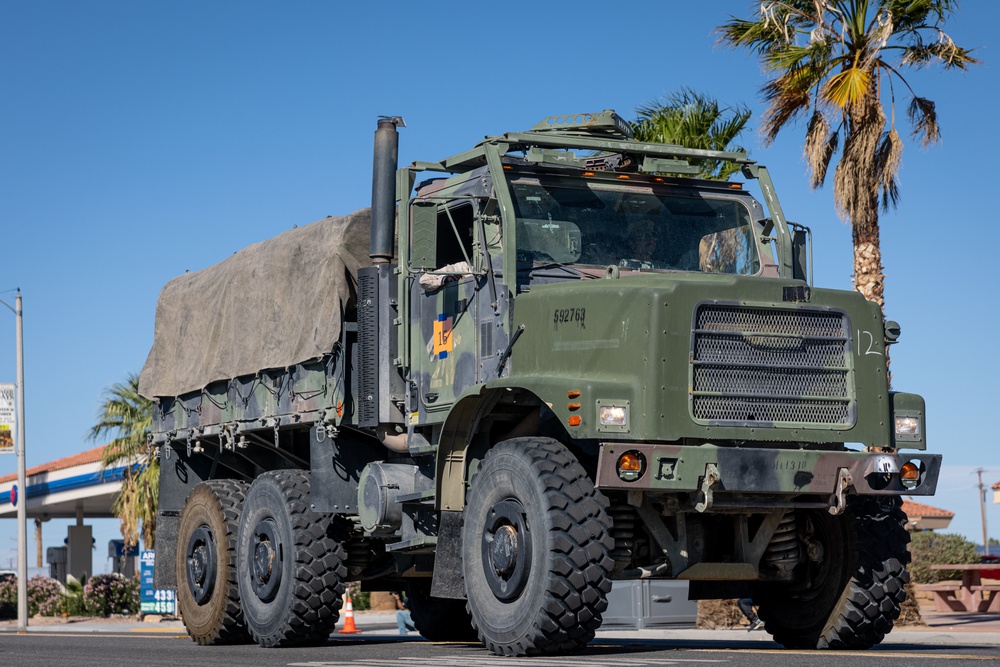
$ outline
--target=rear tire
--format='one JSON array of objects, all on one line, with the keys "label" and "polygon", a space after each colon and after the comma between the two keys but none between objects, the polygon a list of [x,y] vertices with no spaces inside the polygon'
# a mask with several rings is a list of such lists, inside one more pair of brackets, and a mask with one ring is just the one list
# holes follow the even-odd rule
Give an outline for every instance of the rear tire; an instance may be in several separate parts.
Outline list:
[{"label": "rear tire", "polygon": [[201,645],[215,645],[245,643],[250,640],[241,610],[236,565],[236,545],[238,528],[247,484],[233,480],[212,480],[197,484],[186,500],[178,527],[178,556],[175,560],[178,610],[192,640]]},{"label": "rear tire", "polygon": [[799,512],[799,534],[822,550],[822,559],[818,562],[805,555],[795,571],[796,584],[760,586],[754,598],[767,630],[777,642],[788,648],[807,649],[866,649],[881,642],[899,616],[900,606],[906,597],[905,584],[910,580],[906,565],[911,561],[907,546],[909,536],[904,527],[906,518],[901,509],[901,500],[893,496],[851,498],[844,515],[837,517],[821,511]]},{"label": "rear tire", "polygon": [[238,567],[242,607],[248,628],[255,641],[263,647],[278,647],[323,643],[330,635],[339,617],[344,586],[346,552],[341,542],[332,536],[329,516],[311,511],[309,503],[309,473],[300,469],[265,472],[255,480],[247,493],[238,536]]},{"label": "rear tire", "polygon": [[505,440],[488,452],[470,487],[463,526],[463,569],[469,615],[481,641],[497,655],[531,655],[566,653],[584,648],[600,626],[611,586],[610,573],[614,563],[608,554],[613,547],[607,499],[597,491],[581,465],[563,444],[547,438],[534,437]]}]

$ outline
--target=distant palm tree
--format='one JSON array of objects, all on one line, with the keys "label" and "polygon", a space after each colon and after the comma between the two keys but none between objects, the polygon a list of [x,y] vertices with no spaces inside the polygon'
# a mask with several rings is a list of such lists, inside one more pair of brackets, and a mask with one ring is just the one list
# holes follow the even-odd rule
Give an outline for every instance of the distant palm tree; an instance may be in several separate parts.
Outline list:
[{"label": "distant palm tree", "polygon": [[[941,139],[934,102],[916,95],[900,71],[939,62],[947,69],[964,69],[977,62],[969,50],[956,45],[941,27],[956,9],[957,0],[770,0],[758,2],[753,20],[734,19],[720,27],[723,43],[753,51],[774,76],[761,90],[768,104],[762,129],[766,144],[771,142],[788,122],[813,109],[805,135],[804,150],[814,189],[824,183],[830,161],[844,142],[834,177],[834,198],[839,214],[852,222],[855,288],[868,299],[884,306],[884,278],[879,235],[879,200],[884,211],[899,202],[897,178],[903,145],[895,126],[895,82],[899,82],[910,100],[907,112],[914,136],[926,146]],[[886,128],[886,103],[890,121]]]},{"label": "distant palm tree", "polygon": [[96,440],[109,436],[113,438],[108,444],[102,456],[102,465],[106,469],[125,465],[125,473],[121,489],[112,506],[113,514],[120,519],[122,534],[127,547],[136,546],[140,532],[146,548],[154,548],[159,477],[159,460],[153,456],[146,439],[152,424],[152,402],[139,394],[137,374],[130,373],[124,383],[115,383],[105,391],[98,415],[98,423],[91,429],[90,438]]},{"label": "distant palm tree", "polygon": [[[632,125],[635,139],[644,142],[655,142],[680,145],[689,148],[723,151],[744,151],[742,147],[733,144],[743,130],[751,115],[750,110],[743,106],[732,108],[720,107],[718,101],[706,95],[684,88],[667,97],[640,107],[635,111],[639,117]],[[726,180],[740,168],[732,162],[705,161],[697,177],[718,180]]]}]

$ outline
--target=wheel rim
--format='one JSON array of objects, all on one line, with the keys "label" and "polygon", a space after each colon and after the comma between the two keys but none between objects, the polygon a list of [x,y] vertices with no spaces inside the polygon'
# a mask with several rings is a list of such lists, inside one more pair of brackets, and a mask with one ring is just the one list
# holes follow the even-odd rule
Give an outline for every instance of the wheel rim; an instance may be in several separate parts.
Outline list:
[{"label": "wheel rim", "polygon": [[283,550],[278,537],[277,527],[273,519],[267,518],[258,523],[253,532],[253,544],[251,549],[250,578],[251,587],[255,595],[264,602],[268,602],[274,599],[281,581],[283,557]]},{"label": "wheel rim", "polygon": [[[831,587],[837,587],[843,574],[843,563],[831,555],[836,553],[831,541],[837,539],[834,525],[824,517],[820,520],[813,516],[807,516],[805,536],[807,546],[804,566],[806,586],[801,586],[796,589],[796,598],[804,603],[813,603],[827,595]],[[811,555],[815,555],[815,561]]]},{"label": "wheel rim", "polygon": [[503,601],[509,601],[517,598],[524,589],[530,577],[532,546],[530,527],[523,506],[516,499],[508,499],[498,503],[490,509],[482,534],[482,553],[483,567],[486,580],[496,598]]},{"label": "wheel rim", "polygon": [[188,542],[186,554],[186,570],[188,587],[196,603],[203,604],[210,598],[214,590],[216,578],[217,549],[213,533],[209,527],[203,524],[193,532]]}]

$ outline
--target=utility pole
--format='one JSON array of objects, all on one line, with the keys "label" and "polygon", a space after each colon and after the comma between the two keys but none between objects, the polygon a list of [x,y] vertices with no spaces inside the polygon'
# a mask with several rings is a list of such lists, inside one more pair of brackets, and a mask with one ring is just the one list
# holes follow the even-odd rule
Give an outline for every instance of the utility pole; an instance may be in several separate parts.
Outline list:
[{"label": "utility pole", "polygon": [[15,313],[16,323],[16,424],[17,485],[19,497],[17,503],[17,516],[18,552],[17,556],[18,630],[26,631],[28,623],[27,586],[27,518],[26,514],[27,494],[25,452],[24,362],[23,355],[23,321],[22,296],[18,287],[14,307],[0,299],[0,303]]},{"label": "utility pole", "polygon": [[986,470],[980,467],[973,471],[978,475],[978,486],[981,514],[982,532],[984,551],[984,555],[989,555],[989,549],[987,532],[987,523],[985,501],[985,492],[982,480],[982,474]]}]

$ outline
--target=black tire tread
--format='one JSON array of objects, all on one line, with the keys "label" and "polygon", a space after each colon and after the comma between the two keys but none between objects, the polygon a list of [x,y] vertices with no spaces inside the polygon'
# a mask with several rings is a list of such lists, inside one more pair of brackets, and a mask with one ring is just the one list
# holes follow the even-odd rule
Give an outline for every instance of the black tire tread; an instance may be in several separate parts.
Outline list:
[{"label": "black tire tread", "polygon": [[909,573],[906,568],[911,558],[907,546],[910,539],[905,527],[906,517],[901,508],[902,500],[896,496],[854,497],[846,510],[854,546],[852,575],[818,636],[807,637],[788,631],[780,621],[780,615],[762,607],[761,616],[765,621],[765,628],[777,642],[788,648],[849,650],[866,649],[880,643],[891,630],[906,596],[905,584],[909,582]]},{"label": "black tire tread", "polygon": [[[237,571],[237,536],[242,507],[248,484],[236,480],[226,479],[217,479],[203,482],[198,485],[210,489],[217,503],[217,509],[224,518],[227,530],[226,543],[217,545],[218,549],[225,548],[227,568],[224,578],[220,577],[219,582],[224,583],[225,607],[214,628],[205,633],[195,632],[186,625],[189,634],[195,642],[201,645],[227,645],[248,643],[250,639],[240,605],[240,600]],[[178,586],[184,585],[183,580],[178,579]],[[182,608],[180,617],[185,618]]]},{"label": "black tire tread", "polygon": [[341,541],[331,537],[330,516],[312,511],[309,502],[309,472],[301,470],[281,470],[264,473],[273,477],[281,489],[292,523],[295,552],[294,580],[289,614],[275,631],[264,635],[256,633],[251,622],[249,626],[250,633],[258,644],[265,648],[310,645],[326,642],[339,618],[346,574],[346,551]]},{"label": "black tire tread", "polygon": [[[530,437],[508,440],[498,444],[487,455],[483,466],[493,456],[508,453],[521,457],[535,469],[544,486],[553,528],[553,551],[549,559],[549,584],[543,605],[537,611],[529,632],[512,644],[495,643],[486,637],[477,622],[470,606],[468,610],[472,624],[484,645],[497,655],[537,655],[566,653],[582,649],[593,639],[602,622],[602,614],[607,608],[607,596],[611,589],[610,575],[613,565],[610,552],[615,544],[611,535],[612,522],[607,512],[609,504],[605,496],[598,491],[574,455],[560,442],[546,438]],[[470,488],[475,490],[475,477]]]},{"label": "black tire tread", "polygon": [[854,505],[854,527],[858,549],[858,565],[840,608],[833,614],[816,647],[822,649],[866,649],[881,642],[892,629],[906,595],[905,584],[909,582],[909,573],[906,567],[912,559],[906,545],[910,542],[909,534],[905,529],[906,517],[901,508],[902,500],[891,495],[882,499],[860,498]]}]

